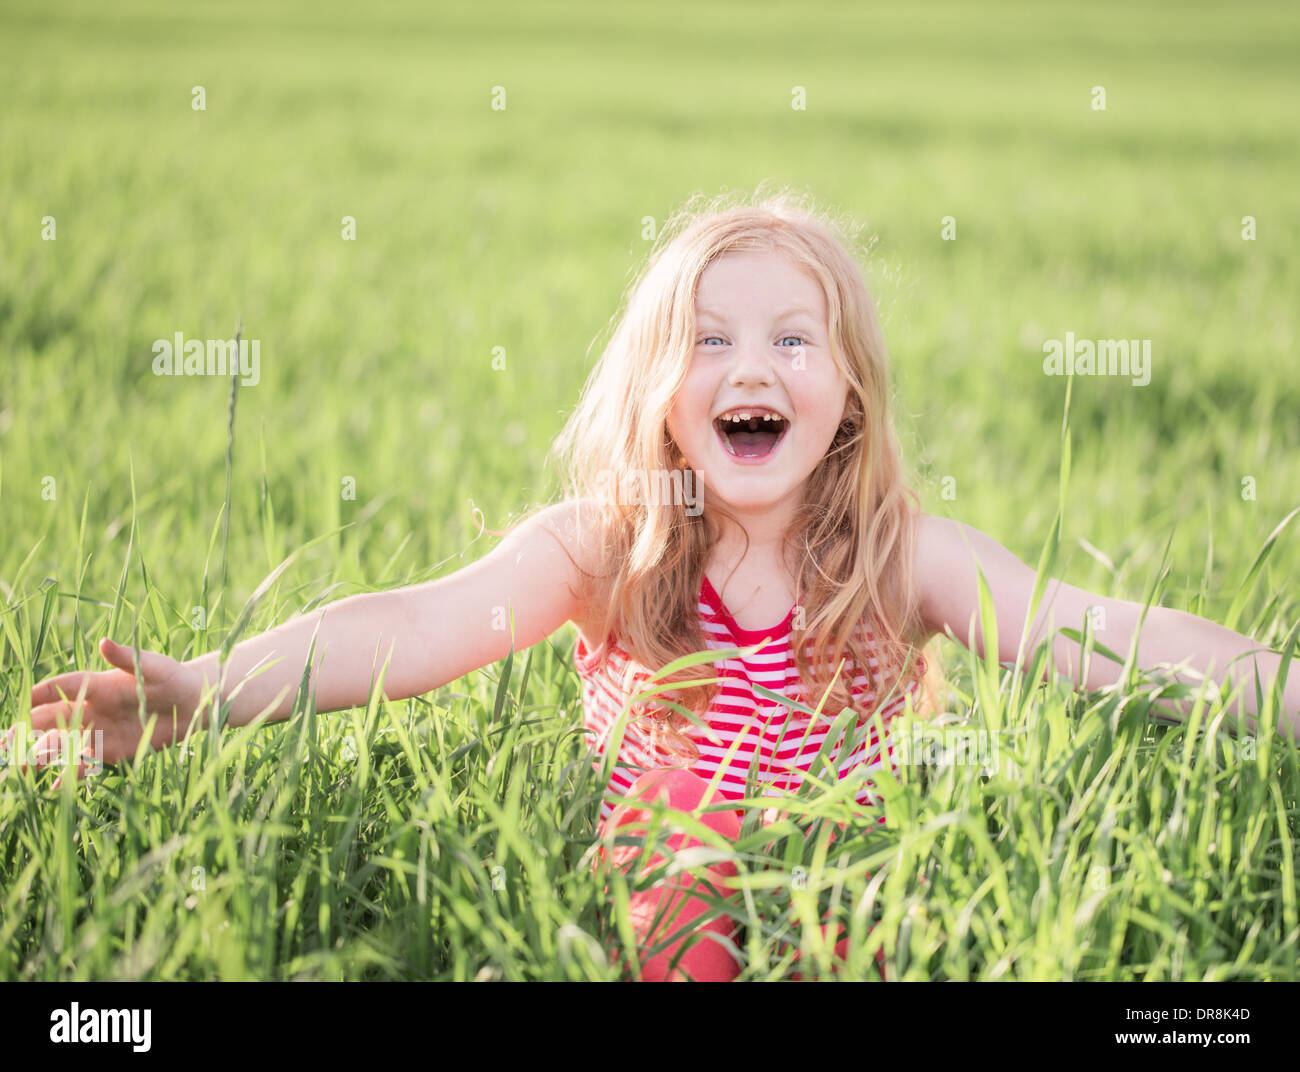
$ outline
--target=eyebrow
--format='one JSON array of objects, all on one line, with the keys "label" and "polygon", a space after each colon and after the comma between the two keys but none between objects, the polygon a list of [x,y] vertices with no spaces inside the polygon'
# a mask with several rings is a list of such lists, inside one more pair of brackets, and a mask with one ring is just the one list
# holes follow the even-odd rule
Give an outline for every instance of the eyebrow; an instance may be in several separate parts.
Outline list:
[{"label": "eyebrow", "polygon": [[[805,315],[815,321],[819,320],[818,314],[804,306],[795,306],[776,314],[776,319],[782,319],[796,315]],[[711,309],[699,309],[697,316],[701,318],[709,317],[719,320],[727,319],[719,313]]]}]

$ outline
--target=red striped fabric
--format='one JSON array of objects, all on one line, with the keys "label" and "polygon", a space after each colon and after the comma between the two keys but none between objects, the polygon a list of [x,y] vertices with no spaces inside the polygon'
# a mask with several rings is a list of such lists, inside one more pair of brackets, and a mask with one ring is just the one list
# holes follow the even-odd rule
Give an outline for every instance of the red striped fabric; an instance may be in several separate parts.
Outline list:
[{"label": "red striped fabric", "polygon": [[[827,736],[830,719],[824,716],[814,728],[806,716],[754,694],[752,682],[813,706],[797,671],[791,639],[794,606],[779,625],[763,630],[740,629],[705,576],[697,606],[709,649],[748,647],[770,637],[769,644],[749,656],[724,658],[700,667],[700,677],[720,677],[719,691],[704,718],[716,740],[693,724],[684,732],[700,750],[700,759],[688,768],[709,781],[722,769],[717,791],[725,799],[744,798],[747,772],[757,752],[756,777],[764,795],[797,788]],[[649,669],[632,659],[612,635],[607,639],[609,658],[603,670],[600,665],[601,648],[589,651],[580,633],[573,657],[583,688],[585,729],[595,740],[597,768],[628,696],[650,677]],[[644,768],[682,766],[687,762],[651,740],[649,720],[627,718],[622,745],[605,793],[623,797]],[[842,731],[828,752],[841,779],[860,766],[870,773],[888,761],[896,772],[892,748],[886,739],[883,754],[873,727],[857,733],[860,743],[845,753],[846,734]],[[862,670],[847,658],[842,675],[851,676],[855,709],[871,714],[877,697]],[[856,636],[873,672],[878,668],[872,632],[860,624]],[[903,710],[906,697],[901,691],[881,710],[884,723]],[[879,802],[867,779],[855,800],[871,808]],[[611,815],[614,805],[606,798],[601,805],[601,820]],[[916,700],[917,682],[907,685]],[[639,703],[633,711],[648,709]]]}]

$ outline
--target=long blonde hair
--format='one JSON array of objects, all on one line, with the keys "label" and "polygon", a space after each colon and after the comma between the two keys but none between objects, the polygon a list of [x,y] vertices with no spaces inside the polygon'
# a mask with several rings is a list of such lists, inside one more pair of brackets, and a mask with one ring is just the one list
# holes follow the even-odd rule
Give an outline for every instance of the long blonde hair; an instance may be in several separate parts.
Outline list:
[{"label": "long blonde hair", "polygon": [[[595,502],[599,567],[586,573],[595,642],[613,635],[642,666],[659,669],[678,657],[708,648],[698,615],[698,600],[708,554],[721,532],[709,511],[732,516],[716,503],[693,515],[681,496],[610,496],[609,489],[646,481],[645,474],[683,475],[685,461],[667,429],[667,417],[694,353],[696,289],[706,266],[731,251],[776,251],[820,282],[826,296],[832,356],[848,382],[849,406],[829,450],[807,481],[803,503],[784,535],[788,561],[796,561],[797,625],[791,635],[799,674],[815,707],[846,652],[875,689],[878,704],[913,680],[923,687],[916,701],[920,711],[933,704],[940,675],[934,653],[919,661],[922,637],[911,565],[919,503],[904,476],[891,416],[889,365],[880,325],[860,268],[850,250],[856,231],[813,207],[810,198],[783,189],[764,194],[761,186],[752,196],[736,192],[709,199],[696,195],[665,224],[642,271],[625,292],[622,315],[553,448],[568,498]],[[653,738],[668,750],[692,761],[700,754],[684,732],[690,720],[656,702],[633,711],[633,717],[655,719]],[[676,689],[670,698],[701,717],[719,687],[711,684]],[[852,703],[849,675],[841,672],[821,712],[828,721]],[[864,621],[871,630],[879,666],[873,672],[852,634]],[[664,678],[667,683],[711,676],[697,665]],[[871,712],[859,712],[860,726]]]}]

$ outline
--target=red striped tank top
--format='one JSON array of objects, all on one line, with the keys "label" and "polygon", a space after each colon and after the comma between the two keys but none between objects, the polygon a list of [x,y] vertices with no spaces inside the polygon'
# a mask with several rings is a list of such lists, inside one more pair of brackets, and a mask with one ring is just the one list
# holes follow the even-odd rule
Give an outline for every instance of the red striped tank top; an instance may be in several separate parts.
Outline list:
[{"label": "red striped tank top", "polygon": [[[698,612],[709,649],[747,648],[770,636],[770,642],[752,654],[725,658],[699,666],[699,677],[719,677],[718,691],[704,719],[718,740],[712,740],[694,723],[682,731],[699,748],[700,759],[687,768],[708,781],[724,766],[716,793],[727,800],[745,798],[746,776],[757,752],[756,777],[764,795],[797,788],[828,735],[831,719],[825,710],[811,729],[807,716],[757,695],[750,685],[756,683],[814,707],[798,674],[791,638],[794,606],[776,627],[748,631],[737,625],[706,576],[702,581]],[[589,650],[580,632],[573,656],[583,688],[585,732],[595,737],[596,770],[627,698],[651,676],[647,668],[631,658],[611,633],[606,667],[600,668],[601,649]],[[627,718],[622,744],[599,811],[602,821],[614,811],[609,794],[622,798],[645,768],[685,766],[690,760],[667,751],[650,737],[650,720]],[[860,766],[870,773],[888,763],[897,770],[889,739],[882,750],[873,727],[855,734],[860,743],[842,756],[847,734],[842,730],[828,752],[841,779]],[[871,715],[877,696],[861,669],[847,656],[842,675],[850,677],[855,709]],[[873,672],[878,669],[873,634],[861,624],[854,635]],[[903,710],[907,695],[900,689],[880,711],[884,724]],[[868,808],[879,805],[871,780],[865,780],[855,800]],[[917,681],[906,686],[916,704]],[[924,673],[924,660],[918,658],[917,671]]]}]

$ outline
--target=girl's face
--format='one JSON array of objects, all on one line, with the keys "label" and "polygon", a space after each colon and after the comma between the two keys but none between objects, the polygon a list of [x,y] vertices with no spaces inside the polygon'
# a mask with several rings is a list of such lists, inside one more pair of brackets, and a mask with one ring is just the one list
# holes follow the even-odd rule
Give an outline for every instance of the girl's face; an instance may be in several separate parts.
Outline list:
[{"label": "girl's face", "polygon": [[[707,490],[713,495],[734,511],[751,512],[783,503],[793,509],[801,500],[803,484],[824,457],[847,410],[848,382],[831,357],[826,301],[821,285],[777,252],[732,252],[713,261],[702,273],[697,290],[695,343],[688,373],[667,417],[668,430]],[[749,421],[732,419],[749,413]]]}]

